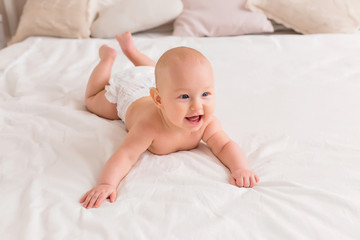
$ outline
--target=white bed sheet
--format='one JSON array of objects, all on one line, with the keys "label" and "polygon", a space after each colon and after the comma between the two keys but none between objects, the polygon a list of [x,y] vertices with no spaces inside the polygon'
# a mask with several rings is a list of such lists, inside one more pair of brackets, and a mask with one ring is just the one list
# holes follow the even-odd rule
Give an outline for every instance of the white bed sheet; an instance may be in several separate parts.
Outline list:
[{"label": "white bed sheet", "polygon": [[[100,39],[76,40],[35,37],[0,51],[0,239],[360,239],[360,205],[360,35],[259,35],[223,38],[182,38],[163,36],[139,35],[134,36],[136,46],[155,60],[168,48],[183,45],[197,48],[209,58],[214,68],[217,94],[217,115],[228,133],[242,148],[247,155],[251,168],[260,176],[260,182],[252,189],[237,188],[228,183],[229,172],[203,144],[191,151],[179,152],[165,156],[158,156],[145,152],[118,188],[118,197],[115,203],[106,202],[98,209],[85,210],[79,203],[81,196],[95,184],[104,164],[126,135],[123,122],[104,120],[86,111],[83,98],[89,74],[98,61],[97,50],[104,43],[119,49],[116,41]],[[130,66],[130,62],[119,52],[113,71]]]}]

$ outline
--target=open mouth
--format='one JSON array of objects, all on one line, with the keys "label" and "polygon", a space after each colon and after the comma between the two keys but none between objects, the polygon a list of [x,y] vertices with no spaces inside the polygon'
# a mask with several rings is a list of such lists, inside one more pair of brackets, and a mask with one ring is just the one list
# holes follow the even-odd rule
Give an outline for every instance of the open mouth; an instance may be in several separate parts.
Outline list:
[{"label": "open mouth", "polygon": [[188,117],[184,117],[192,124],[196,124],[200,123],[201,119],[202,121],[203,115],[196,115],[194,116]]}]

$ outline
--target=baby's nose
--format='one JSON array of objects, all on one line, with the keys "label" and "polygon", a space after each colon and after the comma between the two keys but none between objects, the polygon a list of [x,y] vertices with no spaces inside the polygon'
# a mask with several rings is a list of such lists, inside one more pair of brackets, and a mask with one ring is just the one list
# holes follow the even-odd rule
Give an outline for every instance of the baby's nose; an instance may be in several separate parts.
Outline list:
[{"label": "baby's nose", "polygon": [[202,109],[202,105],[201,105],[200,101],[193,101],[193,102],[190,107],[190,110],[195,111],[201,110]]}]

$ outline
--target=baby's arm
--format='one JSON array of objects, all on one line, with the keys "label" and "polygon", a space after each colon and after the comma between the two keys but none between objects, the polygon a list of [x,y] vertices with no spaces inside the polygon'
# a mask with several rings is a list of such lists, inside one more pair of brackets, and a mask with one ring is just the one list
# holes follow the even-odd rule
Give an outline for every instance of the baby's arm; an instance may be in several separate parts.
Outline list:
[{"label": "baby's arm", "polygon": [[130,130],[123,142],[114,154],[110,157],[103,170],[96,186],[85,194],[80,201],[85,208],[99,207],[104,200],[110,196],[110,202],[114,202],[117,194],[117,187],[122,179],[125,177],[132,167],[137,161],[140,155],[141,154],[146,151],[153,141],[153,136],[152,131],[150,131],[144,127],[135,125]]},{"label": "baby's arm", "polygon": [[213,119],[206,128],[204,132],[203,139],[208,145],[212,151],[220,160],[231,172],[230,183],[236,186],[241,187],[253,187],[260,179],[249,169],[247,161],[245,156],[243,152],[237,144],[229,138],[223,130],[222,130],[220,122],[217,118],[213,117]]}]

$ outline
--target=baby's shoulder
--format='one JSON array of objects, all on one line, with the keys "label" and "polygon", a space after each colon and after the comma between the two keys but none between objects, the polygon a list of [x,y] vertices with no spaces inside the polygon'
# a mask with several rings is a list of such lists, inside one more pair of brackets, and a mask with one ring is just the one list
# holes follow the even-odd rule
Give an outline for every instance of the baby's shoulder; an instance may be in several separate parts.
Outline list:
[{"label": "baby's shoulder", "polygon": [[144,108],[141,114],[139,114],[136,122],[144,128],[148,129],[153,129],[154,131],[158,131],[162,129],[162,122],[160,117],[155,108]]},{"label": "baby's shoulder", "polygon": [[151,120],[154,116],[155,107],[153,105],[153,101],[152,103],[151,97],[144,97],[137,100],[133,103],[130,106],[127,111],[126,116],[126,121],[128,129],[131,128],[132,125],[140,123],[142,125],[147,125],[151,124]]}]

